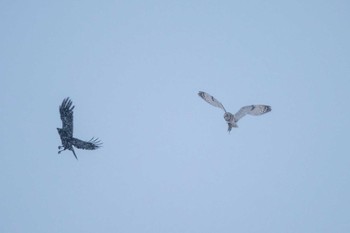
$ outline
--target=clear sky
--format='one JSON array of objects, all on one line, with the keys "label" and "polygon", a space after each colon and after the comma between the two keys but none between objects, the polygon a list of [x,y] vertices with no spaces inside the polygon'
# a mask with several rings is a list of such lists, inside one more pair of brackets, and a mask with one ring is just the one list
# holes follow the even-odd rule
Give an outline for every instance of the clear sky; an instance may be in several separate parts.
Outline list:
[{"label": "clear sky", "polygon": [[[17,233],[77,233],[115,232],[130,233],[262,233],[307,233],[350,232],[350,165],[349,140],[350,58],[350,1],[301,0],[289,1],[266,0],[230,1],[155,0],[145,1],[31,1],[1,0],[0,5],[0,139],[0,232]],[[74,135],[86,141],[95,135],[103,141],[103,147],[95,151],[76,150],[78,162],[70,151],[56,154],[61,143],[56,127],[61,127],[58,107],[66,96],[74,102]],[[259,117],[246,116],[229,135],[222,111],[211,106],[198,97],[198,91],[206,91],[222,102],[228,111],[234,112],[244,105],[267,104],[272,106],[272,112]]]}]

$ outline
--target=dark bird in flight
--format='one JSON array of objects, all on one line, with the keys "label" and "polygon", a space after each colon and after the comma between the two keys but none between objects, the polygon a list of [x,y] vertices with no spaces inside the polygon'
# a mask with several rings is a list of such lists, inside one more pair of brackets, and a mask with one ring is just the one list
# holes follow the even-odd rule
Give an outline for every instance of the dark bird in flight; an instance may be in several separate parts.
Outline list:
[{"label": "dark bird in flight", "polygon": [[59,134],[61,139],[62,144],[63,145],[58,147],[59,151],[58,152],[59,154],[63,151],[68,149],[72,151],[76,159],[78,159],[75,153],[73,146],[79,149],[92,150],[99,148],[102,144],[99,140],[98,138],[92,138],[91,140],[87,141],[83,141],[79,139],[73,137],[73,110],[75,106],[72,106],[72,102],[69,98],[65,98],[59,108],[60,115],[62,122],[62,128],[57,128],[57,130]]},{"label": "dark bird in flight", "polygon": [[228,131],[230,132],[233,127],[237,128],[238,126],[236,123],[243,117],[246,115],[250,115],[257,116],[267,113],[271,111],[271,107],[267,105],[250,105],[242,107],[241,107],[239,111],[234,114],[227,112],[222,103],[206,92],[201,91],[197,94],[208,103],[216,107],[220,108],[225,112],[224,117],[225,120],[228,125]]}]

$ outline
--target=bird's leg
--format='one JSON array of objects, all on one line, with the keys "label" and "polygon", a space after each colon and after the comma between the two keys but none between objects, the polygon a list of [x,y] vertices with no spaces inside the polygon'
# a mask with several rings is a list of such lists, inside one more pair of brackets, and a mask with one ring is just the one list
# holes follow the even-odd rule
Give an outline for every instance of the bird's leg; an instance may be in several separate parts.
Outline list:
[{"label": "bird's leg", "polygon": [[59,146],[59,149],[62,148],[64,149],[59,150],[58,153],[59,154],[63,151],[67,149],[68,148],[63,148],[63,146]]},{"label": "bird's leg", "polygon": [[62,147],[63,146],[58,146],[58,149],[61,149]]}]

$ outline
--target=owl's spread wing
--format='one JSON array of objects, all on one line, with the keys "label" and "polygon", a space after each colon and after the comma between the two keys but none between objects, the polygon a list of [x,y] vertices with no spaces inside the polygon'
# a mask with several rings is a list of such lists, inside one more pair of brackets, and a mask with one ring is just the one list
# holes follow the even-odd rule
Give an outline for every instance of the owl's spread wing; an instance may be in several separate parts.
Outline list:
[{"label": "owl's spread wing", "polygon": [[62,129],[67,132],[68,136],[72,136],[73,134],[73,110],[75,106],[72,106],[72,102],[69,98],[65,98],[59,108],[60,115],[62,122]]},{"label": "owl's spread wing", "polygon": [[88,150],[94,150],[100,147],[101,147],[102,143],[99,140],[99,139],[92,138],[91,140],[87,141],[83,141],[79,139],[75,138],[72,138],[72,143],[76,148]]},{"label": "owl's spread wing", "polygon": [[198,94],[200,97],[210,104],[214,106],[222,109],[226,112],[225,108],[224,107],[219,101],[209,94],[205,92],[200,91]]},{"label": "owl's spread wing", "polygon": [[248,114],[251,115],[256,116],[264,114],[271,111],[271,107],[267,105],[248,105],[250,106],[245,106],[240,109],[234,116],[236,122],[244,116]]}]

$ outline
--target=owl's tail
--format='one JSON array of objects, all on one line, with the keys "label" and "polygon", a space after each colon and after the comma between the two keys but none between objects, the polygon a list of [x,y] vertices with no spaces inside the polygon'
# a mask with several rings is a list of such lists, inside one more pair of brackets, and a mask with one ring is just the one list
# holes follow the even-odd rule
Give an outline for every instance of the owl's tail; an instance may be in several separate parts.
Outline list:
[{"label": "owl's tail", "polygon": [[235,129],[236,128],[238,128],[238,125],[234,123],[228,123],[228,132],[230,132],[234,126]]}]

